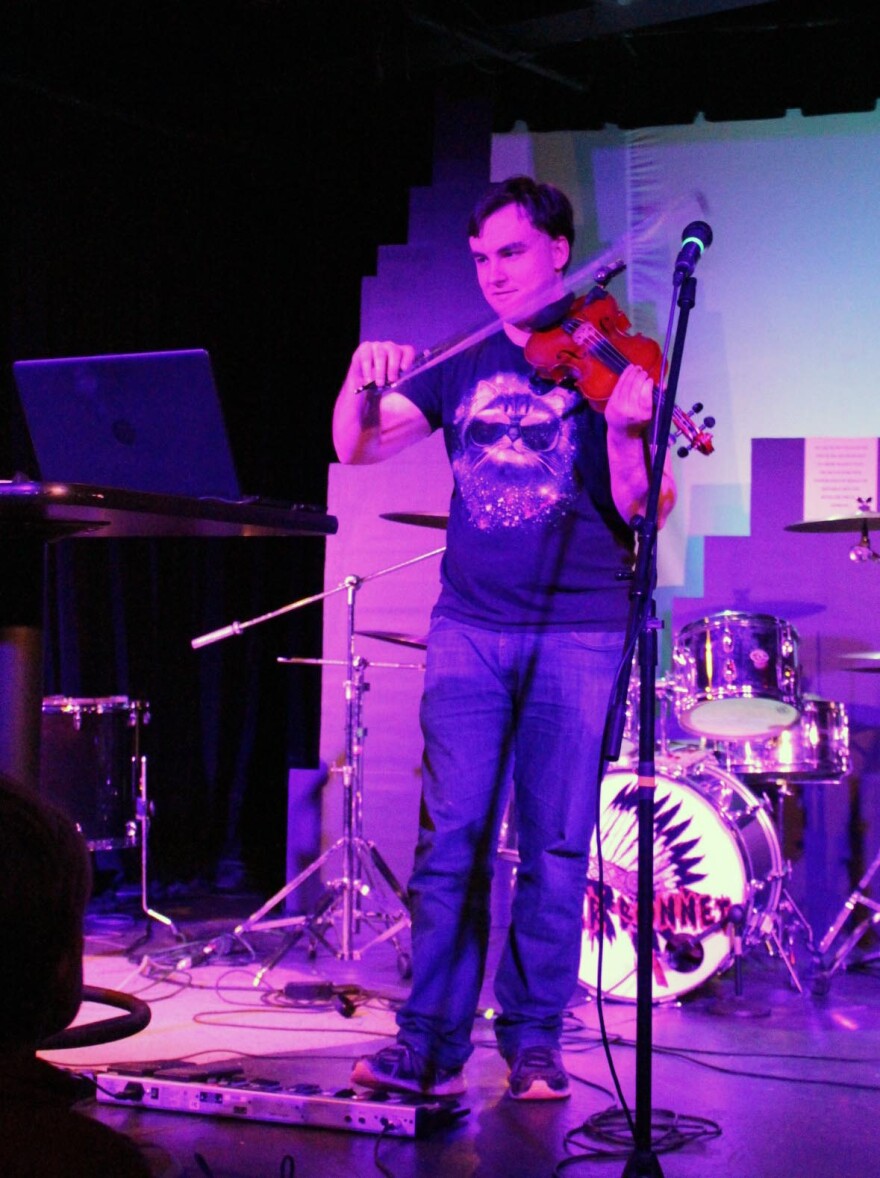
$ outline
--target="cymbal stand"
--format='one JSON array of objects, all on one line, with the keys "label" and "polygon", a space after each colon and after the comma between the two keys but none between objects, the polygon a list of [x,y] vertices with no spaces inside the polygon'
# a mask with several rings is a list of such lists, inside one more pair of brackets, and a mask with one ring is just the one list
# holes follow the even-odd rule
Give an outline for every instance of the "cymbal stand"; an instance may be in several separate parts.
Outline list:
[{"label": "cymbal stand", "polygon": [[129,954],[149,940],[152,930],[151,920],[169,929],[177,941],[184,941],[184,936],[171,918],[152,908],[149,901],[148,868],[148,847],[149,831],[154,809],[148,795],[147,758],[140,750],[140,730],[138,713],[134,710],[131,714],[131,726],[133,730],[133,746],[131,760],[131,780],[132,792],[135,798],[135,823],[140,829],[139,839],[140,851],[140,900],[142,913],[148,918],[145,933],[127,949]]},{"label": "cymbal stand", "polygon": [[136,778],[137,791],[135,820],[140,828],[140,899],[142,912],[148,919],[147,929],[145,935],[128,948],[129,953],[149,939],[152,926],[149,921],[154,921],[169,929],[177,940],[183,941],[184,937],[179,928],[171,918],[157,911],[150,906],[149,899],[148,872],[148,843],[149,829],[153,813],[153,807],[147,792],[147,757],[136,753],[132,760],[132,771]]},{"label": "cymbal stand", "polygon": [[[408,978],[411,966],[409,956],[399,946],[398,935],[410,925],[406,894],[374,843],[363,836],[363,747],[366,731],[363,725],[363,696],[369,686],[364,676],[370,663],[355,652],[355,618],[357,593],[364,583],[398,571],[446,551],[443,547],[361,577],[350,574],[332,590],[297,602],[248,623],[237,623],[192,642],[193,646],[241,632],[245,627],[343,591],[347,600],[347,645],[345,690],[345,754],[341,772],[343,787],[343,833],[337,841],[233,930],[233,936],[245,942],[251,932],[292,927],[293,931],[277,952],[263,964],[255,979],[256,985],[304,933],[327,948],[340,960],[358,960],[371,948],[389,940],[397,951],[399,971]],[[341,877],[327,885],[328,890],[311,914],[265,919],[270,912],[337,854],[342,857]],[[366,944],[356,949],[355,938],[363,923],[381,930]],[[337,948],[327,937],[338,911],[341,915]],[[221,938],[205,947],[203,960],[218,950]],[[372,894],[380,901],[367,912],[363,901]],[[281,663],[313,662],[321,665],[325,660],[279,659]],[[395,910],[388,906],[390,890],[399,902]],[[400,666],[404,664],[373,664],[377,666]]]}]

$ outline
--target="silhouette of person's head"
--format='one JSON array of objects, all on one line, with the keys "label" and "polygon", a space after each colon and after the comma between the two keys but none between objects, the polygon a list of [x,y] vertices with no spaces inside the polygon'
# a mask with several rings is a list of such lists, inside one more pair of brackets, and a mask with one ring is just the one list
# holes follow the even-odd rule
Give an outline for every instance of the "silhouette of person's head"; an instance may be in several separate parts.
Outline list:
[{"label": "silhouette of person's head", "polygon": [[85,841],[68,816],[36,795],[0,777],[0,940],[5,948],[0,958],[0,1052],[34,1051],[45,1038],[68,1027],[82,1002],[83,921],[91,889],[91,865]]}]

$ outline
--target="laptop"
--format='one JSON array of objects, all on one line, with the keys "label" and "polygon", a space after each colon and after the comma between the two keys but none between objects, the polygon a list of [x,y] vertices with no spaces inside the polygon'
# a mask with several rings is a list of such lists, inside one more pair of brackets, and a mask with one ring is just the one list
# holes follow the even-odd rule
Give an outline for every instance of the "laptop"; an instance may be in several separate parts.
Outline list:
[{"label": "laptop", "polygon": [[13,373],[42,481],[74,483],[161,494],[239,500],[240,489],[207,351],[191,350],[16,361]]}]

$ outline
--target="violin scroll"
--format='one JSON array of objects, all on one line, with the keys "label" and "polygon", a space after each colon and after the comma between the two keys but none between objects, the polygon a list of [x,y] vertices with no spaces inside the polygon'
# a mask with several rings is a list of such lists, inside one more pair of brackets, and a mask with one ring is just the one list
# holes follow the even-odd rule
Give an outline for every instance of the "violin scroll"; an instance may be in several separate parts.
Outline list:
[{"label": "violin scroll", "polygon": [[670,444],[674,444],[683,438],[686,444],[678,446],[676,450],[678,457],[685,458],[693,449],[707,456],[714,452],[713,436],[710,431],[715,425],[715,418],[707,415],[698,426],[693,417],[703,411],[702,403],[696,402],[689,412],[679,410],[677,406],[673,408],[673,429],[670,435]]}]

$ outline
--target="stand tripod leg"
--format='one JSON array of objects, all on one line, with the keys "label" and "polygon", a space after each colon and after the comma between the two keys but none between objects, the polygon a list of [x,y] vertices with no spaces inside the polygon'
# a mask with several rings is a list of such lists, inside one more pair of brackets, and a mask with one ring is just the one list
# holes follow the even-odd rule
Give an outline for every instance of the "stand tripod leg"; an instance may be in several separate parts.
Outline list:
[{"label": "stand tripod leg", "polygon": [[[356,839],[348,844],[341,838],[317,860],[265,903],[262,907],[234,930],[234,935],[244,940],[248,933],[295,926],[295,931],[270,958],[265,961],[258,972],[255,984],[306,934],[343,960],[359,960],[369,949],[387,941],[391,942],[398,955],[399,971],[403,977],[408,977],[411,967],[410,957],[398,942],[399,934],[411,925],[404,891],[375,847],[363,839]],[[333,855],[342,851],[346,876],[329,884],[327,892],[311,914],[303,916],[263,919],[272,909]],[[354,899],[357,899],[357,921],[375,927],[381,924],[382,928],[372,940],[357,949],[343,935],[355,911]],[[403,911],[392,912],[385,905],[384,887],[373,875],[374,867],[403,905]],[[336,948],[326,934],[335,924],[335,916],[340,909],[343,926],[339,938],[340,944]],[[376,911],[365,910],[364,901],[373,895],[379,896],[382,906]]]},{"label": "stand tripod leg", "polygon": [[819,953],[824,955],[829,949],[848,918],[859,903],[870,906],[873,902],[865,896],[864,891],[867,887],[880,866],[880,849],[869,867],[858,883],[857,887],[849,896],[818,947]]},{"label": "stand tripod leg", "polygon": [[803,994],[803,988],[793,962],[790,947],[784,944],[785,930],[780,930],[776,920],[770,916],[762,926],[762,936],[768,947],[772,946],[776,954],[784,963],[789,973],[790,978],[798,993]]},{"label": "stand tripod leg", "polygon": [[[864,893],[880,866],[880,849],[874,859],[860,880],[856,888],[848,897],[814,953],[816,965],[812,986],[813,993],[819,995],[827,993],[831,977],[840,969],[846,966],[851,953],[866,932],[880,922],[880,904]],[[870,910],[870,914],[859,922],[838,946],[829,959],[827,955],[838,939],[847,921],[859,905]]]},{"label": "stand tripod leg", "polygon": [[[398,966],[402,976],[409,977],[412,960],[400,945],[399,936],[410,924],[406,893],[375,845],[362,838],[362,784],[363,744],[366,734],[362,716],[367,661],[355,654],[355,599],[363,578],[348,576],[339,587],[347,592],[347,648],[345,690],[345,760],[341,768],[343,787],[343,834],[335,844],[272,896],[262,906],[234,929],[233,936],[244,941],[251,932],[294,927],[292,932],[258,970],[256,985],[306,933],[343,960],[359,959],[369,948],[390,940],[398,955]],[[338,852],[342,860],[341,877],[328,884],[325,895],[311,915],[266,919],[274,908]],[[378,930],[377,935],[359,950],[354,947],[354,935],[364,923]],[[341,910],[341,925],[338,930],[339,948],[335,948],[327,934],[336,927],[336,914]],[[202,958],[217,952],[223,937],[207,944]],[[363,904],[373,894],[379,898],[380,906],[367,912]],[[409,561],[372,575],[384,575],[416,562]],[[386,887],[398,903],[397,909],[390,905]]]},{"label": "stand tripod leg", "polygon": [[829,979],[838,969],[846,966],[849,957],[851,953],[866,932],[880,922],[880,910],[874,912],[859,923],[845,940],[834,955],[828,968],[824,972]]},{"label": "stand tripod leg", "polygon": [[241,936],[258,927],[263,929],[280,928],[296,925],[304,925],[314,917],[300,916],[282,918],[272,921],[264,921],[263,918],[283,900],[298,888],[315,872],[319,870],[324,864],[342,844],[341,838],[299,874],[280,889],[256,911],[234,929],[234,936]]},{"label": "stand tripod leg", "polygon": [[310,916],[298,918],[301,922],[284,939],[279,949],[265,961],[255,975],[253,986],[258,987],[266,973],[270,973],[307,932],[313,941],[320,940],[325,943],[323,933],[330,919],[327,914],[336,896],[332,891],[328,891]]},{"label": "stand tripod leg", "polygon": [[148,866],[148,842],[151,817],[151,804],[148,797],[147,784],[147,756],[136,754],[132,759],[132,772],[136,777],[136,821],[140,829],[140,894],[141,908],[148,921],[145,935],[128,948],[129,953],[149,939],[152,928],[151,920],[170,929],[177,941],[183,941],[185,938],[172,919],[152,908],[149,903]]}]

